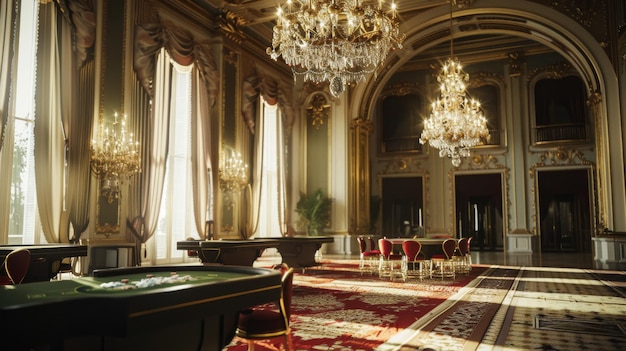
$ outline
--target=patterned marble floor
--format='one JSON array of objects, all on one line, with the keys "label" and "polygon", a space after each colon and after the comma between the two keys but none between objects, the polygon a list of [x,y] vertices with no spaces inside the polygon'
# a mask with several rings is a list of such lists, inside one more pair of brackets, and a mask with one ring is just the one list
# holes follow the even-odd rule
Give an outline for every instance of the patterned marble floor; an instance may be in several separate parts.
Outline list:
[{"label": "patterned marble floor", "polygon": [[518,258],[498,253],[473,253],[474,264],[493,265],[494,273],[440,306],[437,310],[418,321],[412,328],[392,339],[376,350],[392,351],[421,350],[425,351],[488,350],[509,351],[532,350],[559,351],[582,350],[606,351],[626,349],[626,271],[594,270],[594,264],[588,255],[564,254],[537,255],[524,258],[528,264],[507,265]]}]

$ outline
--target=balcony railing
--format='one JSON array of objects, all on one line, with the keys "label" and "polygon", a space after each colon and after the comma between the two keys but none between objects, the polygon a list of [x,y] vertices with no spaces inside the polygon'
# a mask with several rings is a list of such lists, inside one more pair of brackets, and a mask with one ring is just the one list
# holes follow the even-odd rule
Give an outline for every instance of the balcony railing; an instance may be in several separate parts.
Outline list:
[{"label": "balcony railing", "polygon": [[382,142],[382,152],[421,152],[423,146],[419,142],[419,135],[417,136],[410,136],[384,139]]},{"label": "balcony railing", "polygon": [[535,140],[536,144],[559,141],[559,142],[566,141],[582,141],[587,140],[587,137],[585,125],[581,123],[574,123],[570,124],[564,124],[540,126],[535,127]]}]

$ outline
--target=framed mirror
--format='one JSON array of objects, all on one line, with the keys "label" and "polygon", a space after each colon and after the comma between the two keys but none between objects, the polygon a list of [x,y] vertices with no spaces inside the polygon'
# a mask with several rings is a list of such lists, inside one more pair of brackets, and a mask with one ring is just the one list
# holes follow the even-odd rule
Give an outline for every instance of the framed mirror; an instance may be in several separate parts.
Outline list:
[{"label": "framed mirror", "polygon": [[96,234],[101,234],[108,235],[120,233],[120,226],[119,219],[121,214],[120,209],[119,196],[109,196],[109,194],[103,191],[103,181],[99,181],[98,192],[97,211]]}]

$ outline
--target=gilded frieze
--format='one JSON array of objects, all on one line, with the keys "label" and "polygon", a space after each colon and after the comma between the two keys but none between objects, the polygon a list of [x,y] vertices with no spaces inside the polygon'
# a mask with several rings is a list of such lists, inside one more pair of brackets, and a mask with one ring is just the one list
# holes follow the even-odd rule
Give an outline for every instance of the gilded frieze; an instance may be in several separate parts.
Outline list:
[{"label": "gilded frieze", "polygon": [[[536,168],[548,166],[567,165],[593,165],[593,162],[586,159],[584,151],[574,148],[556,147],[558,148],[543,151],[543,152],[536,153],[530,152],[538,157],[538,161],[530,168],[532,173]],[[588,150],[593,152],[593,149]]]}]

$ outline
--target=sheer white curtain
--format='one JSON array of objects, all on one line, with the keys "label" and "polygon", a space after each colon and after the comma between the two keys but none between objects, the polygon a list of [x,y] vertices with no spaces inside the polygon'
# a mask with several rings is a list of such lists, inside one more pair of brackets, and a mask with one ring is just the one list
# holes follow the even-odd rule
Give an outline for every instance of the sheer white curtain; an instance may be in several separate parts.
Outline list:
[{"label": "sheer white curtain", "polygon": [[255,238],[283,236],[286,231],[284,218],[286,197],[285,192],[285,173],[283,125],[280,110],[277,105],[270,105],[261,96],[259,122],[256,129],[256,153],[255,174],[253,189],[253,208],[252,215],[253,231]]},{"label": "sheer white curtain", "polygon": [[192,176],[191,139],[192,131],[191,98],[193,66],[182,66],[172,62],[174,68],[171,82],[170,123],[168,131],[170,143],[167,156],[164,189],[155,236],[156,255],[157,263],[169,263],[183,260],[183,251],[176,250],[176,242],[184,240],[188,237],[198,237],[198,230],[194,221],[193,187]]},{"label": "sheer white curtain", "polygon": [[[204,153],[212,141],[209,137],[211,126],[208,116],[210,102],[205,85],[195,64],[181,65],[171,60],[168,51],[162,48],[157,58],[155,78],[152,115],[141,133],[146,144],[144,154],[144,171],[139,178],[141,214],[134,222],[144,220],[142,233],[135,233],[143,243],[152,238],[154,244],[155,262],[169,262],[182,259],[182,251],[175,250],[176,241],[184,240],[188,237],[199,237],[204,230],[204,224],[207,218],[207,208],[210,201],[210,176],[207,171],[210,167],[210,154]],[[141,224],[133,223],[133,228],[142,228]]]},{"label": "sheer white curtain", "polygon": [[206,83],[202,78],[200,70],[195,64],[191,74],[192,81],[191,88],[192,92],[191,97],[191,155],[193,194],[194,206],[193,210],[196,226],[196,233],[201,233],[202,239],[207,237],[205,222],[213,219],[213,202],[214,186],[211,158],[213,150],[219,150],[217,134],[212,139],[210,131],[219,129],[219,120],[215,118],[211,112],[213,103],[210,98],[206,87]]},{"label": "sheer white curtain", "polygon": [[169,144],[169,135],[168,131],[170,114],[172,67],[166,49],[161,49],[156,61],[153,104],[149,121],[143,125],[146,129],[141,132],[143,136],[144,150],[142,157],[142,172],[139,176],[139,185],[138,183],[140,215],[137,220],[144,222],[136,227],[142,227],[141,239],[144,243],[153,236],[156,230],[164,183],[166,158]]},{"label": "sheer white curtain", "polygon": [[44,241],[37,210],[34,169],[34,138],[35,104],[34,100],[37,42],[37,5],[36,0],[25,1],[12,3],[19,6],[18,12],[20,19],[14,22],[2,13],[3,18],[11,22],[7,35],[17,40],[9,49],[12,53],[7,56],[3,56],[2,60],[10,60],[10,62],[2,61],[3,70],[0,74],[3,78],[8,78],[6,95],[1,95],[6,99],[3,113],[8,119],[4,129],[4,147],[0,149],[0,242],[11,244],[30,244]]}]

